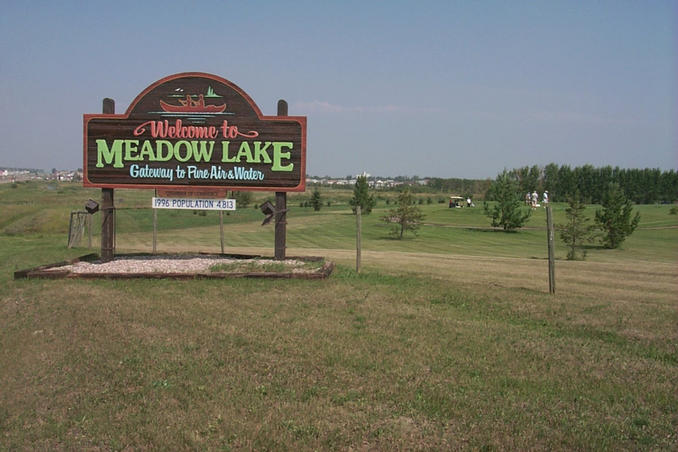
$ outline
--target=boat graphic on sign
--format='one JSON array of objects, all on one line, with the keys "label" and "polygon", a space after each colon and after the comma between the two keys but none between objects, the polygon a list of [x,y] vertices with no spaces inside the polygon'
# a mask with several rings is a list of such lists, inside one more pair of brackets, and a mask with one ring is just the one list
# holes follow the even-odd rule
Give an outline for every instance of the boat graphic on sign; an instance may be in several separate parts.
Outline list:
[{"label": "boat graphic on sign", "polygon": [[203,93],[198,95],[198,100],[194,100],[192,95],[187,94],[185,99],[179,99],[180,105],[172,105],[160,100],[160,105],[163,111],[171,113],[220,113],[224,111],[226,107],[226,104],[216,105],[206,105]]}]

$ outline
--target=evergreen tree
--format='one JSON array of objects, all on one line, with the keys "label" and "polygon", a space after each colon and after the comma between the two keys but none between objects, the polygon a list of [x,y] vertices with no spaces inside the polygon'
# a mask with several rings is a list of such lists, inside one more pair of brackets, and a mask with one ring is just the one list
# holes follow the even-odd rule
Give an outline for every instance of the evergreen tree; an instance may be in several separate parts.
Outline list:
[{"label": "evergreen tree", "polygon": [[519,191],[524,193],[528,192],[532,193],[533,189],[530,183],[529,176],[529,166],[525,166],[514,170],[510,172],[510,177],[516,180],[519,187]]},{"label": "evergreen tree", "polygon": [[358,176],[354,189],[353,196],[349,203],[351,205],[353,213],[356,214],[356,206],[361,206],[361,214],[369,214],[376,203],[374,196],[370,194],[366,176]]},{"label": "evergreen tree", "polygon": [[562,240],[565,244],[568,250],[567,257],[568,260],[584,260],[586,256],[586,251],[581,249],[584,243],[589,243],[594,239],[593,225],[589,224],[589,220],[585,215],[585,205],[582,201],[578,190],[574,196],[568,197],[568,206],[565,211],[567,222],[558,226]]},{"label": "evergreen tree", "polygon": [[673,169],[663,173],[660,177],[660,197],[662,201],[667,202],[674,202],[678,197],[678,173]]},{"label": "evergreen tree", "polygon": [[581,167],[575,167],[572,172],[574,183],[570,190],[566,194],[566,199],[573,197],[578,190],[583,201],[584,202],[591,202],[594,189],[594,169],[592,165],[588,164]]},{"label": "evergreen tree", "polygon": [[614,180],[615,175],[615,171],[610,165],[597,169],[597,171],[594,182],[594,187],[591,194],[591,203],[599,204],[602,200],[602,196],[605,191],[606,187]]},{"label": "evergreen tree", "polygon": [[576,192],[576,185],[573,179],[573,174],[571,169],[569,165],[563,165],[559,168],[557,177],[558,183],[556,190],[557,197],[556,199],[560,200],[564,200]]},{"label": "evergreen tree", "polygon": [[416,235],[421,222],[424,216],[420,208],[416,205],[415,200],[408,187],[399,194],[396,208],[390,210],[388,214],[381,219],[388,223],[395,223],[392,232],[394,236],[402,239],[406,231],[411,231]]},{"label": "evergreen tree", "polygon": [[318,188],[315,188],[313,192],[312,191],[311,206],[313,207],[314,211],[318,211],[321,209],[322,205],[322,201],[320,192]]},{"label": "evergreen tree", "polygon": [[556,201],[558,196],[557,190],[558,186],[558,165],[551,163],[544,168],[543,186],[544,190],[548,190],[552,201]]},{"label": "evergreen tree", "polygon": [[633,210],[631,201],[626,197],[618,184],[614,183],[609,185],[608,190],[604,195],[602,202],[602,209],[597,210],[595,214],[595,221],[598,226],[604,233],[603,244],[606,248],[614,249],[619,247],[623,242],[637,227],[640,220],[640,215],[638,212],[632,217]]},{"label": "evergreen tree", "polygon": [[512,231],[522,226],[531,215],[531,211],[522,208],[523,204],[523,197],[518,193],[519,187],[515,180],[511,178],[508,172],[505,169],[495,180],[489,190],[491,198],[497,202],[491,209],[486,202],[484,206],[485,214],[492,219],[491,223],[494,228],[500,226],[506,231]]},{"label": "evergreen tree", "polygon": [[528,182],[528,189],[530,192],[535,191],[540,191],[540,184],[539,184],[541,176],[541,171],[538,165],[533,165],[529,170],[527,178]]}]

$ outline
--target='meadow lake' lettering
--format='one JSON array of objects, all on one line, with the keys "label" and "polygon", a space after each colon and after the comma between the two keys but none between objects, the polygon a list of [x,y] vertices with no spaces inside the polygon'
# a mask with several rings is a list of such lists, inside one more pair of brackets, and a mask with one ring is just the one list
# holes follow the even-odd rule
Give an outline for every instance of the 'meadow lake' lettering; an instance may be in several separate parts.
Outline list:
[{"label": "'meadow lake' lettering", "polygon": [[286,142],[256,141],[252,142],[242,141],[237,148],[237,152],[231,148],[231,141],[221,141],[221,146],[216,147],[220,155],[215,155],[215,140],[182,140],[174,142],[167,140],[116,139],[109,143],[106,139],[95,139],[97,150],[97,159],[96,168],[102,168],[110,164],[115,168],[123,168],[127,162],[164,162],[175,160],[182,163],[191,162],[203,162],[208,163],[214,161],[227,163],[269,164],[271,171],[280,172],[289,172],[294,170],[294,163],[290,162],[293,142]]}]

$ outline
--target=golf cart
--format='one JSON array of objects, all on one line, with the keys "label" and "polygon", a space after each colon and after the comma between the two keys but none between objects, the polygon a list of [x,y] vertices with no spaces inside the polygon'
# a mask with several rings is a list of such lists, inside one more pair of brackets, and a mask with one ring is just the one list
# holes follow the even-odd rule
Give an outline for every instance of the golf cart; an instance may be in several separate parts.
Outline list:
[{"label": "golf cart", "polygon": [[460,196],[456,196],[452,195],[454,196],[450,196],[449,203],[449,208],[459,208],[463,207],[464,203],[464,198]]}]

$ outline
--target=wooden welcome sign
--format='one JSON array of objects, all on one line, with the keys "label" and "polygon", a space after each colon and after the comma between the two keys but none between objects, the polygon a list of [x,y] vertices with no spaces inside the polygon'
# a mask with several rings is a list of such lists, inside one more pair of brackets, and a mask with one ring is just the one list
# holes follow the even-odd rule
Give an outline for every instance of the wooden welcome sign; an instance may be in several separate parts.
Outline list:
[{"label": "wooden welcome sign", "polygon": [[263,190],[280,192],[305,190],[306,145],[306,116],[264,116],[249,96],[236,85],[220,77],[203,73],[181,73],[164,78],[154,83],[137,96],[124,114],[84,114],[84,186],[107,188],[149,188],[211,190],[219,189],[248,190]]}]

